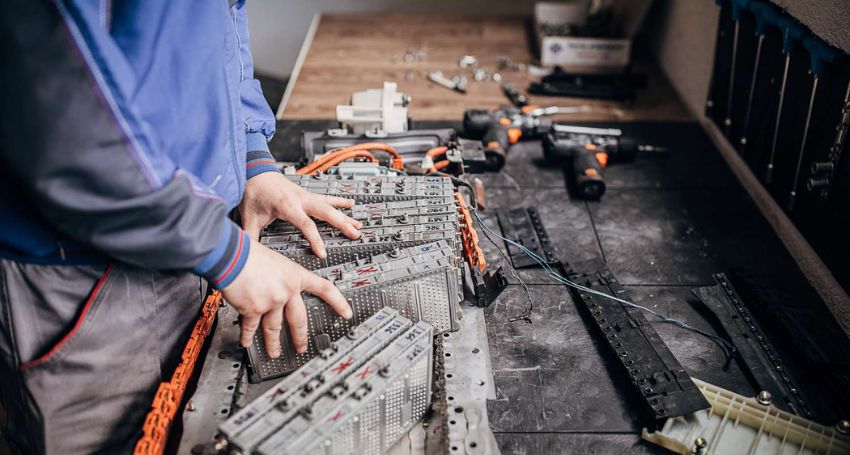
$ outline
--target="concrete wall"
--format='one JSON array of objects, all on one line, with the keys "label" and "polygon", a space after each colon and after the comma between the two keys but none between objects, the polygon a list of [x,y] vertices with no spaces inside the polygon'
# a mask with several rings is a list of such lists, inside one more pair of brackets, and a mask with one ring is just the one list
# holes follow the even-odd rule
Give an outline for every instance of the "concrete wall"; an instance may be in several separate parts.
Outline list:
[{"label": "concrete wall", "polygon": [[456,12],[463,14],[510,15],[521,15],[532,16],[534,0],[362,0],[248,0],[249,21],[254,59],[257,69],[266,74],[281,78],[288,77],[295,63],[300,48],[314,14],[321,12],[413,11]]},{"label": "concrete wall", "polygon": [[648,44],[663,70],[691,112],[702,112],[706,97],[712,69],[719,9],[712,0],[657,0],[647,17],[644,29]]},{"label": "concrete wall", "polygon": [[850,1],[846,0],[771,0],[777,5],[783,8],[791,15],[808,27],[816,34],[830,44],[845,51],[850,53]]},{"label": "concrete wall", "polygon": [[[647,19],[645,31],[654,54],[673,85],[690,109],[695,112],[702,112],[707,93],[713,59],[719,9],[712,0],[657,0]],[[834,46],[850,53],[850,0],[772,0],[776,5],[780,6],[819,36]]]}]

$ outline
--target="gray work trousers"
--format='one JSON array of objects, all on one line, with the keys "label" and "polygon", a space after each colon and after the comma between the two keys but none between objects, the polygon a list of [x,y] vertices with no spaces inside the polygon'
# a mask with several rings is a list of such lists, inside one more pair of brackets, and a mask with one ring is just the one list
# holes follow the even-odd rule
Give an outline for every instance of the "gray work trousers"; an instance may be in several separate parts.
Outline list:
[{"label": "gray work trousers", "polygon": [[60,454],[95,453],[132,453],[159,382],[170,379],[200,308],[206,285],[201,279],[190,274],[166,275],[120,264],[100,265],[36,265],[0,260],[0,397],[6,410],[7,422],[3,432],[14,452]]}]

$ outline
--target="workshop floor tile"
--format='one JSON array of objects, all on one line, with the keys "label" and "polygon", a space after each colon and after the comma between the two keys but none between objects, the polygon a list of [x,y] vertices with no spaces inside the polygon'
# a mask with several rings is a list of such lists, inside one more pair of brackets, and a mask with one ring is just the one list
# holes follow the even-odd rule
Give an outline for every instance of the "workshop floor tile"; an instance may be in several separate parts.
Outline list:
[{"label": "workshop floor tile", "polygon": [[494,434],[502,454],[523,455],[577,454],[628,454],[632,455],[669,454],[667,450],[642,440],[638,433],[624,433],[620,434],[612,432],[603,434],[575,433],[499,433]]},{"label": "workshop floor tile", "polygon": [[[488,311],[487,326],[497,399],[488,403],[488,413],[494,431],[519,432],[639,431],[640,411],[628,381],[623,382],[619,363],[605,344],[600,342],[584,312],[575,305],[566,288],[558,285],[531,285],[529,289],[534,306],[531,315],[531,323],[508,320],[527,309],[528,299],[521,286],[510,286]],[[656,331],[689,374],[747,396],[755,393],[737,366],[733,362],[727,370],[723,370],[726,358],[713,342],[698,334],[658,321],[647,315]],[[690,324],[709,333],[716,333],[706,320],[688,300],[693,300],[688,287],[636,287],[627,287],[634,302]]]},{"label": "workshop floor tile", "polygon": [[[563,189],[525,189],[491,188],[487,190],[488,208],[481,212],[481,218],[492,230],[503,235],[496,217],[497,209],[509,209],[525,207],[536,207],[553,246],[562,259],[579,261],[598,260],[601,256],[591,219],[585,202],[570,199]],[[506,261],[486,237],[482,228],[476,227],[479,232],[480,244],[489,263],[502,267],[510,283],[519,283],[509,271]],[[540,268],[518,269],[519,276],[529,284],[549,284],[553,283]],[[493,237],[500,250],[505,251],[505,242]]]},{"label": "workshop floor tile", "polygon": [[588,204],[605,260],[623,284],[693,285],[712,284],[711,274],[727,270],[733,267],[744,270],[787,275],[789,269],[794,271],[797,267],[764,219],[741,190],[729,188],[725,189],[672,191],[643,189],[610,190],[602,202]]},{"label": "workshop floor tile", "polygon": [[508,322],[509,318],[522,312],[527,307],[527,301],[521,286],[510,286],[501,296],[487,319],[487,326],[497,399],[488,402],[488,414],[493,431],[520,432],[606,431],[618,432],[639,431],[639,415],[636,407],[627,405],[629,393],[615,382],[619,375],[612,355],[598,343],[562,286],[530,286],[532,299],[535,303],[531,324],[522,321]]}]

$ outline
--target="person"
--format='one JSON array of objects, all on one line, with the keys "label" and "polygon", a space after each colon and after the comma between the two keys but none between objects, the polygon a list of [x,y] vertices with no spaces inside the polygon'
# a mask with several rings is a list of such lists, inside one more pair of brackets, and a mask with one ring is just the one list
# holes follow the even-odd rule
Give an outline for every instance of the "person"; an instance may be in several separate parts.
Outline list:
[{"label": "person", "polygon": [[[267,144],[275,130],[274,118],[254,78],[244,1],[177,2],[166,0],[19,0],[6,3],[0,24],[0,176],[0,395],[8,417],[4,433],[16,453],[127,453],[132,451],[159,381],[169,379],[198,312],[208,282],[241,314],[241,343],[247,347],[258,330],[262,330],[270,356],[280,355],[279,335],[285,319],[298,349],[306,349],[306,312],[301,296],[302,290],[321,297],[343,317],[351,317],[351,309],[334,285],[256,242],[261,229],[275,219],[284,219],[301,229],[317,256],[327,255],[311,216],[328,222],[350,238],[358,238],[361,225],[337,209],[353,205],[351,200],[309,194],[278,173]],[[227,216],[237,206],[244,230]]]}]

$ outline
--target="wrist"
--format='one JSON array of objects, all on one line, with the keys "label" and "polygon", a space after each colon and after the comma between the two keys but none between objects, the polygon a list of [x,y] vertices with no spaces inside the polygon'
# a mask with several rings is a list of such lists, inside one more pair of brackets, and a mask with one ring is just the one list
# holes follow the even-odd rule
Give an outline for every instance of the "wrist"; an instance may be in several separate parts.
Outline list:
[{"label": "wrist", "polygon": [[246,179],[250,179],[258,175],[269,172],[279,172],[274,159],[269,150],[266,138],[261,132],[248,132],[246,136],[247,153],[246,158]]},{"label": "wrist", "polygon": [[211,286],[216,289],[224,289],[237,277],[244,267],[250,251],[250,241],[248,236],[243,230],[230,220],[225,218],[215,247],[203,259],[194,270],[195,273],[206,278]]}]

